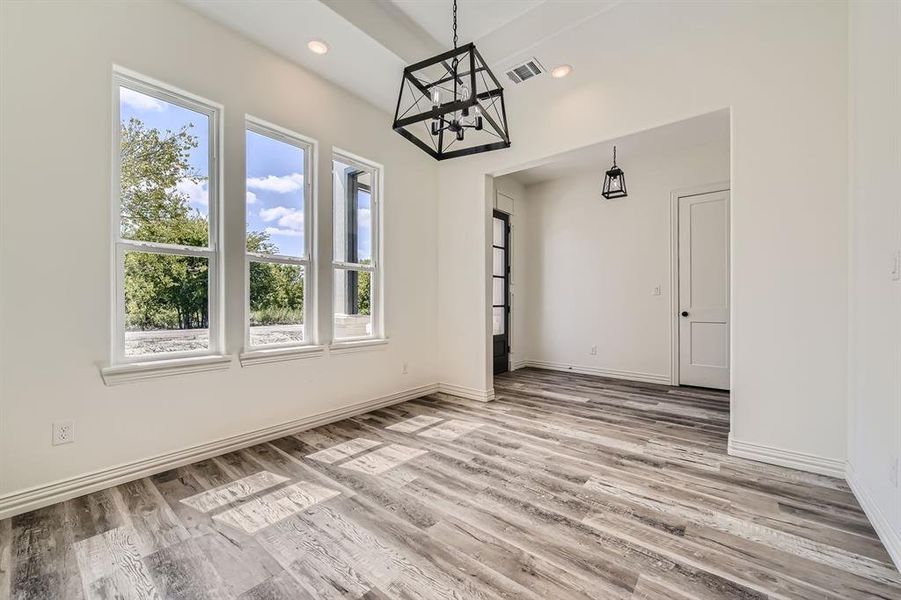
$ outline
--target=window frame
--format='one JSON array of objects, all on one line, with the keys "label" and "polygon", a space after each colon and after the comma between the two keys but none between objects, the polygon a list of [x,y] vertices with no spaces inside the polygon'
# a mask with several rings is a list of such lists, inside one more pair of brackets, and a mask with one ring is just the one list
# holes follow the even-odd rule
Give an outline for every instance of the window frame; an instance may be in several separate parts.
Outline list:
[{"label": "window frame", "polygon": [[[316,215],[316,170],[318,163],[318,140],[253,116],[246,113],[244,132],[244,221],[242,246],[244,255],[244,354],[296,348],[303,349],[317,346],[318,342],[316,291],[317,287],[314,234]],[[246,162],[247,156],[246,137],[248,131],[291,145],[304,151],[304,187],[303,204],[304,226],[304,255],[300,257],[277,254],[252,253],[247,250],[247,179]],[[257,262],[298,266],[302,268],[304,280],[303,341],[252,345],[250,339],[250,262]]]},{"label": "window frame", "polygon": [[[222,158],[222,132],[224,124],[224,106],[218,103],[124,68],[114,65],[112,80],[112,151],[111,254],[112,268],[111,305],[113,309],[111,340],[111,365],[144,364],[188,358],[219,356],[223,354],[224,343],[223,300],[224,296],[221,253],[223,236],[221,224]],[[208,144],[208,224],[209,238],[206,246],[187,246],[122,238],[121,225],[121,130],[120,91],[122,87],[206,116],[209,121]],[[206,258],[208,262],[208,282],[209,344],[207,349],[128,356],[125,352],[125,254],[130,251],[158,254]]]},{"label": "window frame", "polygon": [[[372,217],[371,230],[371,265],[334,260],[335,245],[334,238],[335,196],[333,191],[331,205],[333,222],[332,237],[332,250],[333,254],[332,269],[333,280],[331,293],[332,301],[331,325],[332,329],[332,346],[339,346],[386,340],[384,321],[383,290],[384,284],[383,277],[382,216],[382,201],[384,186],[384,166],[341,149],[332,147],[332,174],[336,161],[369,173],[371,181],[370,190],[370,212]],[[372,334],[363,336],[337,337],[336,316],[339,310],[334,301],[335,291],[335,279],[339,273],[343,274],[348,271],[365,271],[370,273],[370,312],[372,327]]]}]

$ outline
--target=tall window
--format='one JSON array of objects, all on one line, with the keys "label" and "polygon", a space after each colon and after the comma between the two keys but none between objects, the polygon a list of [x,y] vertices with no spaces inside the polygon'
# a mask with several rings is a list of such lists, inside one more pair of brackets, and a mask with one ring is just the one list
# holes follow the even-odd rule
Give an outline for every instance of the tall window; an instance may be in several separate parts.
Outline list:
[{"label": "tall window", "polygon": [[248,119],[246,133],[246,239],[247,261],[247,333],[246,346],[250,348],[280,347],[307,344],[312,342],[309,305],[314,296],[311,289],[310,265],[311,247],[311,220],[306,209],[311,190],[313,142],[299,135],[255,119]]},{"label": "tall window", "polygon": [[334,339],[338,341],[381,337],[379,314],[379,304],[380,262],[378,232],[379,210],[379,168],[374,165],[337,153],[333,159],[334,263]]},{"label": "tall window", "polygon": [[218,273],[218,159],[217,155],[219,108],[210,104],[123,74],[116,74],[116,82],[115,187],[116,204],[115,243],[115,321],[113,345],[113,360],[119,363],[217,353],[221,351]]}]

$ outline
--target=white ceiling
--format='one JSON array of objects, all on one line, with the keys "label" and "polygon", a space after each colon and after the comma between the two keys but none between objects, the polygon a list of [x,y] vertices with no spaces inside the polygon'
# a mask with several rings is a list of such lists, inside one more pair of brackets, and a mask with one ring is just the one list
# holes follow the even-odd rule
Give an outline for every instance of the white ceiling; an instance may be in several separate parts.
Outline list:
[{"label": "white ceiling", "polygon": [[[458,0],[458,36],[461,44],[480,39],[505,25],[544,2],[543,0]],[[389,0],[444,47],[449,49],[452,45],[452,2],[448,0]]]},{"label": "white ceiling", "polygon": [[[451,44],[452,5],[450,0],[181,0],[185,5],[249,38],[390,113],[394,111],[401,74],[406,65],[449,48]],[[562,49],[569,30],[619,4],[623,0],[459,0],[458,27],[461,43],[474,41],[490,66],[497,72],[534,55],[549,68],[561,63],[572,63],[578,72],[580,61],[595,60],[589,43],[585,43],[582,58]],[[322,39],[330,45],[329,53],[321,56],[310,53],[306,44],[313,39]],[[527,93],[530,85],[514,86],[503,83],[512,95]]]},{"label": "white ceiling", "polygon": [[[404,60],[318,0],[180,0],[185,4],[204,15],[228,27],[384,109],[393,110],[401,73],[405,65]],[[322,39],[330,45],[330,51],[324,55],[313,54],[306,46],[311,39]]]},{"label": "white ceiling", "polygon": [[729,152],[730,136],[730,113],[726,109],[629,135],[621,138],[570,151],[547,159],[538,164],[507,175],[526,186],[546,181],[583,174],[589,172],[601,174],[611,167],[613,146],[617,146],[617,161],[625,170],[630,156],[652,153],[667,154],[706,144],[721,144],[724,152]]}]

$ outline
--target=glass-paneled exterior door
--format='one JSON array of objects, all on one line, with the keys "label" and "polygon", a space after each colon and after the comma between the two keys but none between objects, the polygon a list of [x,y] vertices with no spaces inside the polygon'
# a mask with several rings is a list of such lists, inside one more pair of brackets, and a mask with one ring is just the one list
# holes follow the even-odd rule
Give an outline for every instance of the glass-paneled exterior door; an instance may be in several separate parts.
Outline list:
[{"label": "glass-paneled exterior door", "polygon": [[509,250],[510,232],[509,215],[499,211],[493,211],[493,235],[492,306],[493,338],[493,370],[495,374],[507,372],[509,363],[509,322],[510,308],[509,281],[510,271]]}]

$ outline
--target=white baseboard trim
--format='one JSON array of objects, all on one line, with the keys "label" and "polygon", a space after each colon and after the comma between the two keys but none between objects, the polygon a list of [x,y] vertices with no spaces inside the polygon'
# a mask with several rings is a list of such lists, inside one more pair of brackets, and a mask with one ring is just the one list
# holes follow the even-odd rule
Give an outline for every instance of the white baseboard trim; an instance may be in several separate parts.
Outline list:
[{"label": "white baseboard trim", "polygon": [[610,378],[641,382],[667,385],[671,385],[671,377],[666,375],[629,371],[611,369],[582,365],[574,365],[545,361],[534,360],[526,359],[516,368],[531,367],[583,374],[594,375]]},{"label": "white baseboard trim", "polygon": [[267,427],[149,458],[108,468],[11,493],[0,497],[0,520],[56,503],[171,469],[326,424],[433,393],[439,390],[438,384],[430,384],[357,403],[341,408]]},{"label": "white baseboard trim", "polygon": [[901,571],[901,532],[894,530],[889,519],[877,502],[862,479],[856,474],[852,464],[848,462],[846,466],[846,475],[847,481],[857,499],[880,539],[893,561],[895,566]]},{"label": "white baseboard trim", "polygon": [[517,360],[511,362],[510,367],[510,371],[514,371],[528,366],[528,360]]},{"label": "white baseboard trim", "polygon": [[482,390],[454,384],[444,383],[438,383],[438,390],[439,392],[460,397],[467,399],[485,402],[491,401],[495,399],[494,389],[490,388],[486,390]]},{"label": "white baseboard trim", "polygon": [[742,441],[734,439],[730,432],[728,442],[728,454],[734,456],[823,475],[841,478],[845,478],[845,461],[805,453]]}]

